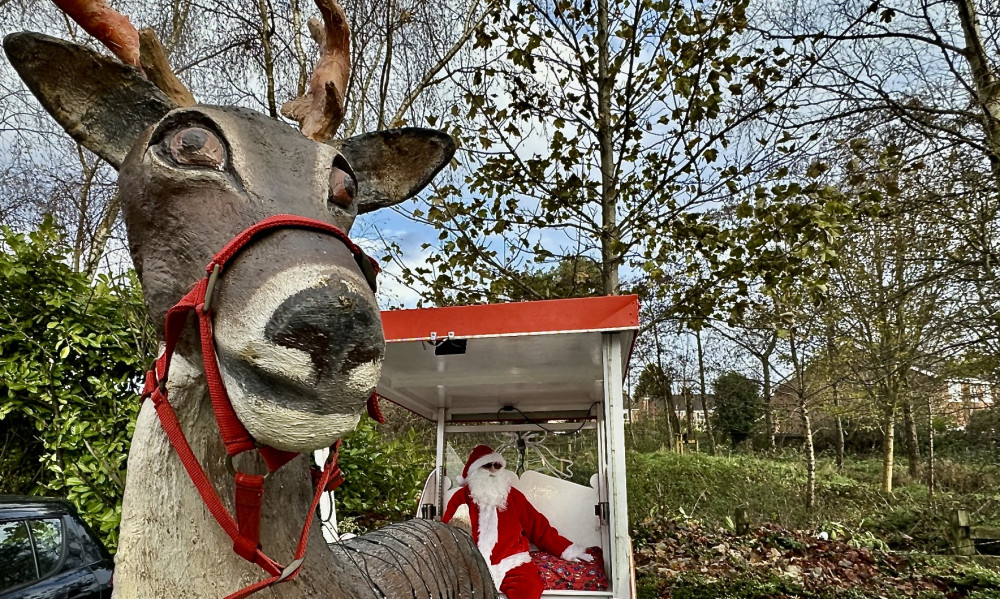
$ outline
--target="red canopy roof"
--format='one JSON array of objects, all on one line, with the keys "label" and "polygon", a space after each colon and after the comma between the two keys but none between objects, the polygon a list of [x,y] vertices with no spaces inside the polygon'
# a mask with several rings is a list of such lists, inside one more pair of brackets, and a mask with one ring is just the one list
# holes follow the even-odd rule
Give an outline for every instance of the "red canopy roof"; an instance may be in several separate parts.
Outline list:
[{"label": "red canopy roof", "polygon": [[453,333],[456,338],[470,338],[515,335],[546,334],[588,331],[605,331],[634,329],[638,327],[638,302],[637,295],[566,299],[513,303],[386,311],[382,312],[383,327],[387,343],[430,339],[433,333],[438,339]]},{"label": "red canopy roof", "polygon": [[[450,420],[493,414],[507,405],[534,414],[549,412],[554,419],[569,413],[588,413],[596,402],[603,402],[603,333],[620,333],[622,360],[626,366],[638,326],[638,300],[636,296],[607,296],[603,297],[391,311],[381,313],[387,346],[379,394],[428,418],[435,419],[439,408],[446,408]],[[467,341],[464,353],[438,354],[435,347],[448,337]]]}]

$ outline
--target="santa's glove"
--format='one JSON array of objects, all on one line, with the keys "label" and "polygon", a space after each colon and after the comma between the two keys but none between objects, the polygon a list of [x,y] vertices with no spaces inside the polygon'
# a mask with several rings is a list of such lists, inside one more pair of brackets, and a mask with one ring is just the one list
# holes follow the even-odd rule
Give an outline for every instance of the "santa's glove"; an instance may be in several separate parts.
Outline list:
[{"label": "santa's glove", "polygon": [[593,556],[587,553],[585,548],[576,544],[572,544],[566,548],[560,557],[565,560],[576,562],[582,561],[587,562],[593,562]]}]

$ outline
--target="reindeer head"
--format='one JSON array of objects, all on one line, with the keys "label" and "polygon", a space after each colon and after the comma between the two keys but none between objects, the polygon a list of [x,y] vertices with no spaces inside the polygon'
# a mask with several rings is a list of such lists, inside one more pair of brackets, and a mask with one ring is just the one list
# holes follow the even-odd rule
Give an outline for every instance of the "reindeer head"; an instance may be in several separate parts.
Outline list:
[{"label": "reindeer head", "polygon": [[[247,109],[198,105],[180,107],[143,76],[142,71],[83,47],[37,34],[12,34],[3,41],[6,53],[30,89],[69,134],[120,170],[119,184],[131,253],[153,322],[162,323],[167,310],[204,276],[205,266],[229,240],[256,222],[273,215],[290,214],[325,222],[348,232],[357,215],[404,200],[421,190],[450,159],[455,149],[449,136],[432,130],[406,129],[362,135],[334,145],[312,141],[291,127]],[[237,415],[257,441],[281,449],[304,451],[326,446],[353,427],[379,376],[384,342],[376,300],[354,255],[342,241],[331,235],[303,229],[279,229],[252,242],[227,268],[214,294],[214,337],[224,381]]]}]

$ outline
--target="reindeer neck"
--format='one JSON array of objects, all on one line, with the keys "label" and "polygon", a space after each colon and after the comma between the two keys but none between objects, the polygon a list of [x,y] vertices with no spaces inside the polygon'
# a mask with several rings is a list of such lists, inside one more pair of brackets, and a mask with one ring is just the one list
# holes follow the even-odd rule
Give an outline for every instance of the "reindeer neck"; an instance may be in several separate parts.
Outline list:
[{"label": "reindeer neck", "polygon": [[[119,549],[116,558],[115,597],[201,597],[217,599],[267,577],[258,566],[248,563],[233,552],[232,543],[206,507],[161,426],[152,402],[145,402],[138,418],[129,456]],[[167,391],[188,442],[227,509],[234,513],[233,480],[225,465],[226,454],[217,427],[199,355],[174,354]],[[291,562],[313,494],[306,456],[299,456],[266,480],[261,522],[261,541],[264,552],[280,563]],[[304,568],[297,580],[279,585],[257,595],[265,597],[348,597],[333,578],[332,556],[316,523],[312,529]],[[265,472],[259,462],[239,456],[239,466],[253,472]]]}]

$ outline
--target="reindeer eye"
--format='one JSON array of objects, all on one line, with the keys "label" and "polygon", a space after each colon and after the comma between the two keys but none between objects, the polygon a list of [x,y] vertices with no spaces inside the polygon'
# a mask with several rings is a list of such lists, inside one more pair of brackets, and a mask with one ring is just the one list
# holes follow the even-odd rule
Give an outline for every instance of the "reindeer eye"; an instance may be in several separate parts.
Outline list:
[{"label": "reindeer eye", "polygon": [[353,177],[348,173],[334,165],[331,172],[330,181],[329,201],[345,209],[350,207],[354,200],[357,189],[356,183]]},{"label": "reindeer eye", "polygon": [[221,171],[225,163],[226,152],[222,143],[214,133],[201,127],[190,127],[176,132],[169,140],[169,153],[178,164],[189,166],[208,167]]}]

